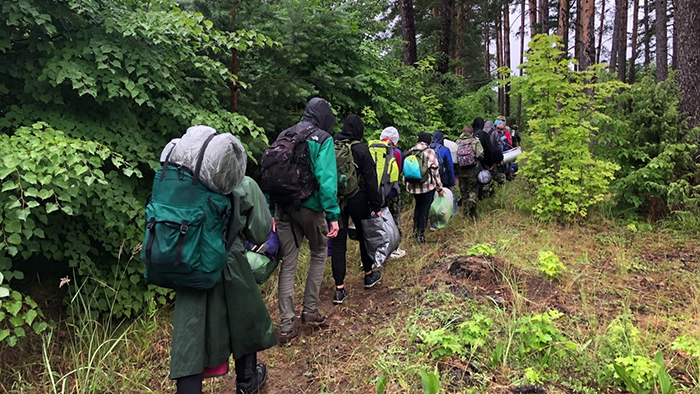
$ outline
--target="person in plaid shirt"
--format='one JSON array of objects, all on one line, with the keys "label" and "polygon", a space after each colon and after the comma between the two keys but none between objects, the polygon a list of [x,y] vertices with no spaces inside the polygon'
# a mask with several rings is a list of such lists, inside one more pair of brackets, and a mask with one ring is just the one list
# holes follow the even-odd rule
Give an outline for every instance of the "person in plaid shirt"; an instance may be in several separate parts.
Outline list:
[{"label": "person in plaid shirt", "polygon": [[417,183],[405,182],[407,192],[413,195],[415,199],[414,218],[414,234],[417,243],[421,244],[425,243],[425,230],[427,225],[429,210],[433,200],[436,190],[440,196],[444,195],[443,188],[439,172],[439,164],[437,156],[434,150],[428,147],[432,139],[431,134],[424,132],[420,132],[417,145],[407,152],[407,156],[415,152],[422,151],[427,160],[430,173],[426,182],[422,183]]}]

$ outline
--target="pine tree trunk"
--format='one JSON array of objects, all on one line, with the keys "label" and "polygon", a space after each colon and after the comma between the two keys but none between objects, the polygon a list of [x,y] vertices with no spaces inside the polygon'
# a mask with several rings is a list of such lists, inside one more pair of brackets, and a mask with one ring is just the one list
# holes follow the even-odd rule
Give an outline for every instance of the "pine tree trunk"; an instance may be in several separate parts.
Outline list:
[{"label": "pine tree trunk", "polygon": [[621,8],[621,0],[615,0],[615,6],[614,19],[612,40],[611,49],[611,54],[609,64],[609,70],[611,74],[615,74],[617,66],[617,59],[619,51],[618,47],[619,45],[620,16]]},{"label": "pine tree trunk", "polygon": [[638,56],[638,40],[639,20],[638,16],[639,12],[639,0],[633,0],[634,2],[633,10],[632,39],[632,55],[630,61],[630,72],[629,83],[632,84],[635,82],[636,76],[636,67],[635,63]]},{"label": "pine tree trunk", "polygon": [[[504,5],[504,26],[503,33],[504,45],[503,49],[504,59],[504,66],[510,68],[511,66],[510,31],[510,13],[509,4],[507,1]],[[504,94],[505,116],[510,116],[510,108],[511,104],[510,99],[510,84],[506,84],[504,88]]]},{"label": "pine tree trunk", "polygon": [[558,19],[557,33],[562,39],[563,49],[565,52],[565,56],[568,56],[568,47],[569,49],[568,40],[568,34],[569,28],[568,24],[569,12],[569,0],[559,0]]},{"label": "pine tree trunk", "polygon": [[667,39],[667,23],[666,18],[667,14],[666,5],[666,0],[656,0],[656,78],[657,82],[664,81],[667,79],[668,73],[668,62]]},{"label": "pine tree trunk", "polygon": [[627,35],[628,15],[629,4],[627,0],[620,0],[621,5],[620,16],[620,28],[618,42],[618,53],[617,57],[618,63],[617,70],[618,68],[618,79],[621,81],[626,81],[627,45],[628,33]]},{"label": "pine tree trunk", "polygon": [[[678,31],[677,26],[676,11],[678,6],[679,0],[672,0],[673,8],[672,13],[672,54],[671,67],[674,71],[678,69]],[[700,45],[700,43],[697,44]]]},{"label": "pine tree trunk", "polygon": [[490,22],[486,21],[484,25],[484,73],[488,80],[490,78]]},{"label": "pine tree trunk", "polygon": [[649,10],[649,0],[644,0],[644,48],[645,52],[644,63],[645,69],[650,65],[651,59],[650,41],[651,37],[650,25]]},{"label": "pine tree trunk", "polygon": [[[500,69],[503,65],[503,31],[502,16],[502,12],[499,11],[496,20],[496,51],[497,69]],[[498,104],[499,114],[503,114],[504,110],[504,92],[502,84],[501,86],[502,77],[499,71],[497,78],[499,82],[497,90],[498,92]]]},{"label": "pine tree trunk", "polygon": [[603,40],[604,26],[606,6],[607,0],[601,0],[601,16],[599,30],[598,42],[596,58],[596,63],[601,63],[602,41]]},{"label": "pine tree trunk", "polygon": [[441,58],[437,70],[444,74],[448,72],[449,68],[450,54],[450,39],[452,35],[452,21],[454,13],[454,0],[443,0],[443,5],[441,17],[441,28],[442,34],[440,46]]},{"label": "pine tree trunk", "polygon": [[[462,51],[464,44],[464,31],[463,10],[464,6],[462,5],[457,8],[456,20],[457,28],[455,40],[454,53],[454,59],[457,63],[461,59]],[[454,73],[457,75],[464,75],[463,68],[457,64],[454,68]]]},{"label": "pine tree trunk", "polygon": [[583,64],[584,60],[582,59],[583,55],[583,30],[582,13],[583,11],[582,0],[576,0],[576,9],[575,30],[574,57],[579,63],[578,69],[584,69]]},{"label": "pine tree trunk", "polygon": [[413,5],[412,0],[400,0],[402,31],[402,37],[404,42],[403,47],[403,60],[406,65],[414,65],[417,61],[416,30]]},{"label": "pine tree trunk", "polygon": [[592,65],[596,62],[595,43],[595,0],[583,0],[582,3],[581,15],[582,27],[582,52],[580,62],[580,69],[584,70]]},{"label": "pine tree trunk", "polygon": [[678,80],[681,93],[679,109],[689,117],[689,126],[693,128],[700,125],[700,71],[700,30],[700,0],[679,0],[676,15],[676,23],[678,23]]},{"label": "pine tree trunk", "polygon": [[540,0],[539,5],[539,11],[540,13],[539,20],[541,27],[541,32],[544,34],[549,34],[549,4],[548,0]]},{"label": "pine tree trunk", "polygon": [[[524,62],[524,47],[525,39],[524,41],[525,29],[525,24],[526,0],[521,0],[521,15],[520,38],[520,64],[522,65]],[[517,121],[519,126],[522,125],[522,95],[520,94],[518,95],[517,116]],[[519,75],[522,76],[523,74],[523,70],[521,67],[519,70]]]},{"label": "pine tree trunk", "polygon": [[539,31],[538,26],[538,19],[537,0],[528,0],[529,6],[530,31],[530,36],[531,40]]}]

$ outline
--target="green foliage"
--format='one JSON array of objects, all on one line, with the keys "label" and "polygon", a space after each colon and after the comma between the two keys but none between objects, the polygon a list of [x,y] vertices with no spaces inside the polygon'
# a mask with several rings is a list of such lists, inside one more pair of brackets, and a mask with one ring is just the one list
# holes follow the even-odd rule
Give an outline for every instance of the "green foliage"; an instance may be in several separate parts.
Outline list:
[{"label": "green foliage", "polygon": [[672,380],[664,364],[662,352],[658,351],[653,361],[647,357],[638,355],[617,358],[613,366],[616,377],[623,383],[625,388],[629,391],[638,394],[646,394],[652,391],[657,386],[661,394],[674,394],[676,391]]},{"label": "green foliage", "polygon": [[440,390],[440,386],[439,375],[436,368],[434,371],[428,371],[423,367],[420,372],[421,379],[421,383],[423,394],[439,394]]},{"label": "green foliage", "polygon": [[488,243],[481,243],[473,246],[467,251],[466,255],[480,255],[486,257],[491,256],[496,254],[496,249],[492,247],[492,245]]},{"label": "green foliage", "polygon": [[605,334],[598,345],[599,351],[603,359],[609,362],[621,357],[627,357],[633,355],[642,353],[639,336],[639,331],[634,325],[631,320],[631,315],[627,314],[617,316],[607,327]]},{"label": "green foliage", "polygon": [[[219,99],[237,79],[214,55],[257,46],[273,46],[273,41],[247,29],[229,33],[217,30],[201,14],[181,11],[173,1],[135,2],[128,0],[26,0],[4,4],[0,9],[0,133],[0,230],[0,271],[12,287],[21,286],[25,267],[34,267],[39,278],[53,283],[54,277],[73,270],[77,276],[95,278],[84,286],[94,297],[88,300],[90,310],[106,312],[112,296],[118,300],[112,313],[117,317],[135,315],[152,300],[162,306],[171,295],[167,290],[146,286],[142,278],[143,264],[135,261],[120,266],[118,256],[137,247],[142,231],[141,215],[159,152],[170,138],[181,135],[189,125],[205,123],[240,136],[243,142],[265,141],[260,128],[243,116],[223,110]],[[12,290],[11,313],[0,315],[0,333],[11,345],[26,332],[18,319],[26,317],[24,326],[34,326],[41,315],[33,300]]]},{"label": "green foliage", "polygon": [[619,167],[611,162],[595,158],[589,149],[591,137],[599,129],[594,123],[608,119],[601,111],[605,99],[612,96],[625,85],[618,82],[592,82],[600,66],[591,67],[584,71],[573,71],[572,60],[566,58],[561,48],[560,37],[540,35],[531,40],[526,62],[522,66],[526,75],[511,78],[513,89],[512,94],[522,94],[523,106],[527,108],[529,133],[532,139],[532,147],[526,154],[527,164],[521,171],[534,187],[534,214],[540,218],[548,220],[578,220],[586,217],[589,208],[604,199],[614,173]]},{"label": "green foliage", "polygon": [[564,270],[566,270],[566,266],[561,262],[559,258],[554,252],[548,251],[540,251],[538,255],[539,269],[546,277],[553,279],[557,279]]},{"label": "green foliage", "polygon": [[86,285],[91,281],[88,277],[82,284],[72,283],[73,295],[69,307],[72,311],[72,321],[67,324],[69,341],[67,348],[70,370],[62,374],[58,372],[62,366],[56,365],[57,357],[52,353],[57,346],[52,346],[55,331],[52,329],[42,335],[42,350],[43,362],[51,383],[51,389],[54,394],[76,392],[96,394],[119,391],[116,379],[119,375],[118,370],[120,363],[116,355],[127,342],[129,337],[135,330],[133,325],[128,326],[123,323],[114,323],[114,311],[119,299],[113,295],[108,301],[110,310],[101,317],[96,317],[92,312],[91,299],[101,296],[96,288]]},{"label": "green foliage", "polygon": [[458,325],[455,331],[449,327],[443,327],[433,330],[419,333],[420,338],[427,348],[431,350],[431,355],[437,359],[442,360],[449,356],[456,355],[463,357],[469,355],[474,355],[477,349],[485,345],[493,324],[493,320],[481,314],[474,314],[470,319]]},{"label": "green foliage", "polygon": [[520,317],[517,322],[516,332],[519,334],[521,341],[519,350],[521,354],[544,351],[556,344],[564,344],[568,347],[577,346],[566,339],[559,329],[554,326],[554,321],[564,315],[556,310],[551,310],[546,313],[541,313]]},{"label": "green foliage", "polygon": [[687,335],[680,335],[672,344],[672,349],[684,352],[689,358],[697,360],[695,361],[700,362],[700,339],[694,338]]},{"label": "green foliage", "polygon": [[[625,209],[632,208],[643,214],[656,218],[674,211],[684,211],[697,212],[699,203],[698,173],[693,158],[697,150],[698,130],[688,132],[682,121],[678,110],[679,88],[675,78],[675,73],[671,73],[665,82],[657,84],[652,75],[646,76],[618,98],[608,111],[614,119],[604,132],[598,134],[596,150],[603,156],[618,163],[620,167],[616,174],[617,180],[613,182],[612,187],[618,207]],[[630,105],[629,111],[620,111],[620,108]]]}]

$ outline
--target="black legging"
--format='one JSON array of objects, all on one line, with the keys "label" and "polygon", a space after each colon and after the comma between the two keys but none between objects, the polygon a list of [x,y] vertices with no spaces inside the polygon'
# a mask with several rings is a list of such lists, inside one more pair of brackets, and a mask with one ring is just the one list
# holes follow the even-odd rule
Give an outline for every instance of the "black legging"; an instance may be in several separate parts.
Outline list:
[{"label": "black legging", "polygon": [[370,209],[365,194],[359,191],[355,196],[348,200],[346,205],[341,213],[342,225],[336,237],[332,239],[331,247],[332,267],[333,276],[335,280],[336,286],[343,285],[346,274],[347,229],[348,217],[352,218],[354,225],[355,225],[360,246],[360,255],[364,271],[368,272],[372,270],[373,262],[367,253],[366,246],[364,242],[364,234],[362,224],[362,220],[370,217]]},{"label": "black legging", "polygon": [[[244,385],[252,382],[256,375],[257,357],[257,353],[252,353],[243,356],[235,360],[236,380],[238,384]],[[192,375],[177,379],[177,390],[176,394],[202,394],[203,373]]]},{"label": "black legging", "polygon": [[419,194],[414,194],[415,201],[414,216],[414,231],[419,234],[423,234],[427,226],[429,212],[434,196],[435,191],[433,190],[427,193]]}]

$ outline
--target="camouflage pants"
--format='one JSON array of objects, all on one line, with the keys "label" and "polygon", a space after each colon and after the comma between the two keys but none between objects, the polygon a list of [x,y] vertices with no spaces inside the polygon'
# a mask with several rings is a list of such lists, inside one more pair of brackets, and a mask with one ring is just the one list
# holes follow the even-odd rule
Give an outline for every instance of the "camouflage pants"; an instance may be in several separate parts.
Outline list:
[{"label": "camouflage pants", "polygon": [[461,206],[463,214],[469,214],[472,210],[476,208],[479,192],[480,185],[477,178],[479,171],[478,167],[473,170],[465,171],[459,174],[459,186],[462,202]]}]

